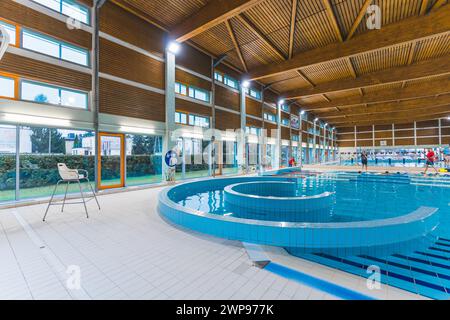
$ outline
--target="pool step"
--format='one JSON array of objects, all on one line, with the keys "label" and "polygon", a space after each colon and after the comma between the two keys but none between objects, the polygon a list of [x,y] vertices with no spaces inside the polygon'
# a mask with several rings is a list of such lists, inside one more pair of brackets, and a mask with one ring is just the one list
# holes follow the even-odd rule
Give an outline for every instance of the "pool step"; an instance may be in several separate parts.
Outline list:
[{"label": "pool step", "polygon": [[431,246],[424,250],[406,254],[397,253],[384,257],[373,256],[369,254],[353,256],[340,257],[326,253],[304,254],[300,257],[312,261],[367,278],[373,273],[367,272],[368,266],[377,266],[380,270],[381,278],[381,282],[396,287],[434,299],[450,299],[450,239],[443,238],[439,238]]}]

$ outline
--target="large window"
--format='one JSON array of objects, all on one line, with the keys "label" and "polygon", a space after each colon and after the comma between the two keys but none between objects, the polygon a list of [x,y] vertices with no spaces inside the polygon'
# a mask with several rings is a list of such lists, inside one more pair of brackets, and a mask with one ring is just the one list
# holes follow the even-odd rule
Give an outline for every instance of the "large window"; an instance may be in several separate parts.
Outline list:
[{"label": "large window", "polygon": [[80,108],[87,109],[88,105],[88,94],[84,92],[66,89],[52,86],[45,84],[23,80],[21,82],[21,99],[24,100],[31,101],[39,103],[45,103],[70,107]]},{"label": "large window", "polygon": [[264,113],[264,120],[266,120],[272,122],[276,122],[276,116],[273,114],[268,113]]},{"label": "large window", "polygon": [[135,135],[126,135],[126,184],[127,186],[157,183],[162,181],[162,136]]},{"label": "large window", "polygon": [[246,133],[253,135],[255,135],[259,136],[261,131],[261,128],[253,127],[251,127],[247,126],[246,129]]},{"label": "large window", "polygon": [[260,100],[261,98],[261,92],[250,88],[246,88],[245,91],[246,94],[256,99]]},{"label": "large window", "polygon": [[0,97],[13,98],[15,97],[15,80],[12,78],[0,76]]},{"label": "large window", "polygon": [[175,123],[182,124],[187,124],[187,114],[182,112],[175,112]]},{"label": "large window", "polygon": [[179,83],[175,83],[175,92],[182,95],[188,96],[194,99],[206,102],[210,102],[210,95],[208,91],[194,87],[189,86]]},{"label": "large window", "polygon": [[7,125],[0,125],[0,202],[11,201],[15,199],[16,171],[16,127]]},{"label": "large window", "polygon": [[281,106],[281,110],[282,110],[289,113],[290,112],[290,108],[289,105],[285,104],[282,104]]},{"label": "large window", "polygon": [[[47,128],[43,127],[20,127],[20,175],[19,191],[21,199],[42,197],[51,195],[55,185],[60,178],[57,168],[57,163],[64,163],[70,168],[87,170],[91,181],[95,181],[94,170],[94,134],[90,132],[77,130]],[[70,184],[68,192],[79,192],[78,185]],[[60,186],[56,194],[62,194],[65,190],[64,186]],[[89,190],[87,183],[81,184],[85,190]]]},{"label": "large window", "polygon": [[46,7],[61,13],[65,15],[73,18],[86,24],[90,24],[90,16],[89,9],[84,6],[79,4],[72,0],[31,0],[38,3]]},{"label": "large window", "polygon": [[189,125],[207,128],[209,128],[210,124],[210,121],[208,117],[201,116],[197,115],[190,114],[189,117]]},{"label": "large window", "polygon": [[238,89],[239,85],[238,86],[238,81],[234,79],[233,78],[218,72],[215,72],[214,75],[215,80],[219,82],[223,83],[228,86],[234,89]]},{"label": "large window", "polygon": [[89,54],[87,50],[77,47],[68,44],[32,31],[24,29],[22,32],[22,46],[23,48],[31,50],[51,56],[59,59],[64,60],[85,66],[89,66]]},{"label": "large window", "polygon": [[180,160],[176,168],[177,173],[176,174],[177,179],[195,178],[200,177],[205,177],[209,175],[209,166],[206,160],[208,159],[207,155],[209,142],[201,139],[191,138],[180,138],[177,143],[180,157]]},{"label": "large window", "polygon": [[290,124],[290,123],[289,119],[285,118],[282,118],[282,123],[281,121],[282,125],[287,126],[291,125]]},{"label": "large window", "polygon": [[9,42],[12,45],[17,45],[16,32],[16,27],[13,25],[12,25],[0,20],[0,26],[3,26],[6,30],[8,34],[10,39]]}]

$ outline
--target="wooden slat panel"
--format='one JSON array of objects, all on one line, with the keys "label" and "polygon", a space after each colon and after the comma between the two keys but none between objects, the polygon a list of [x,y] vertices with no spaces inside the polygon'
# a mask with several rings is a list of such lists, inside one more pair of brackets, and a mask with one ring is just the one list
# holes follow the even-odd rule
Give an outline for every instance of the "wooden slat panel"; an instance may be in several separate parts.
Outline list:
[{"label": "wooden slat panel", "polygon": [[417,144],[420,145],[435,145],[439,143],[439,141],[438,137],[434,137],[436,138],[417,138]]},{"label": "wooden slat panel", "polygon": [[179,65],[199,73],[206,76],[211,77],[211,57],[200,51],[195,49],[187,44],[182,44],[180,51],[177,55],[176,60],[177,65]]},{"label": "wooden slat panel", "polygon": [[100,10],[100,30],[104,32],[143,49],[147,51],[157,53],[162,55],[164,51],[164,32],[147,22],[115,5],[109,1],[107,1]]},{"label": "wooden slat panel", "polygon": [[47,82],[53,84],[80,90],[87,91],[91,91],[91,75],[72,70],[31,59],[15,55],[10,53],[6,53],[0,62],[0,71],[11,73],[33,80]]},{"label": "wooden slat panel", "polygon": [[105,73],[151,86],[162,89],[164,88],[164,64],[147,56],[104,39],[100,39],[100,71]]},{"label": "wooden slat panel", "polygon": [[414,139],[409,138],[409,139],[404,138],[398,139],[396,137],[395,142],[396,146],[410,146],[414,145]]},{"label": "wooden slat panel", "polygon": [[233,110],[238,111],[240,111],[239,96],[239,94],[235,92],[218,85],[216,85],[215,94],[215,101],[216,105]]},{"label": "wooden slat panel", "polygon": [[281,138],[285,140],[290,140],[290,132],[289,128],[283,127],[281,127]]},{"label": "wooden slat panel", "polygon": [[416,123],[416,127],[419,128],[423,128],[438,127],[438,124],[439,126],[438,120],[431,120],[427,121],[420,121]]},{"label": "wooden slat panel", "polygon": [[353,140],[354,138],[354,134],[352,133],[347,133],[343,134],[339,133],[337,136],[339,140]]},{"label": "wooden slat panel", "polygon": [[[276,137],[276,135],[275,131],[277,128],[277,126],[276,125],[271,123],[266,122],[265,121],[264,126],[267,131],[267,136],[270,137]],[[271,131],[274,130],[273,132]]]},{"label": "wooden slat panel", "polygon": [[416,133],[418,137],[419,136],[438,136],[439,134],[439,129],[437,128],[433,129],[417,129]]},{"label": "wooden slat panel", "polygon": [[352,141],[338,141],[339,148],[340,147],[354,147],[354,142]]},{"label": "wooden slat panel", "polygon": [[357,146],[360,147],[372,147],[373,145],[373,141],[371,140],[365,140],[361,141],[357,141]]},{"label": "wooden slat panel", "polygon": [[208,81],[191,74],[182,70],[178,69],[176,69],[176,81],[199,88],[209,91],[211,91],[211,82]]},{"label": "wooden slat panel", "polygon": [[390,131],[381,131],[379,132],[375,132],[375,138],[384,138],[382,139],[388,138],[392,138],[392,132]]},{"label": "wooden slat panel", "polygon": [[65,23],[52,18],[20,4],[12,0],[0,0],[0,17],[10,20],[20,25],[34,29],[50,36],[59,38],[65,41],[88,49],[92,49],[92,43],[91,36],[88,32],[78,29],[70,30]]},{"label": "wooden slat panel", "polygon": [[250,98],[246,98],[246,110],[247,114],[259,117],[263,116],[262,115],[262,106],[261,102],[255,100]]},{"label": "wooden slat panel", "polygon": [[248,117],[247,116],[246,121],[247,126],[251,126],[259,128],[262,128],[262,122],[263,121],[252,118]]},{"label": "wooden slat panel", "polygon": [[164,95],[147,91],[142,89],[126,85],[113,81],[101,78],[100,79],[100,112],[105,113],[122,116],[126,116],[131,117],[149,120],[161,121],[165,121],[165,104]]},{"label": "wooden slat panel", "polygon": [[211,116],[212,114],[212,108],[199,104],[182,99],[176,98],[176,110],[179,111],[183,111],[189,113],[201,115],[206,116]]},{"label": "wooden slat panel", "polygon": [[395,131],[395,138],[397,141],[397,137],[413,137],[414,135],[414,130],[404,130],[400,131]]},{"label": "wooden slat panel", "polygon": [[[240,116],[236,114],[233,113],[220,110],[216,110],[216,128],[220,130],[235,129],[240,128]],[[221,119],[218,122],[217,119]]]},{"label": "wooden slat panel", "polygon": [[357,133],[357,139],[372,139],[372,135],[373,137],[372,133]]}]

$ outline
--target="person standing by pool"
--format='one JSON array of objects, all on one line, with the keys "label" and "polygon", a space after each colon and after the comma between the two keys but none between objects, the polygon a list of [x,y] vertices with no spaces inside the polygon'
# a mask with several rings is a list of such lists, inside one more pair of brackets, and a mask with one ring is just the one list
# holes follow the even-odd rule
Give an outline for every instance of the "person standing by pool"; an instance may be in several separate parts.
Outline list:
[{"label": "person standing by pool", "polygon": [[444,159],[445,167],[450,166],[450,145],[447,145],[443,150]]},{"label": "person standing by pool", "polygon": [[436,156],[433,150],[431,149],[429,149],[427,154],[426,155],[426,167],[424,173],[425,175],[430,165],[435,171],[437,175],[438,174],[438,170],[434,167],[434,163],[436,159]]},{"label": "person standing by pool", "polygon": [[361,155],[362,169],[363,171],[365,167],[365,169],[366,173],[368,169],[368,157],[366,151],[362,151]]},{"label": "person standing by pool", "polygon": [[288,165],[289,163],[289,167],[293,167],[297,165],[296,164],[294,157],[291,157],[289,160]]}]

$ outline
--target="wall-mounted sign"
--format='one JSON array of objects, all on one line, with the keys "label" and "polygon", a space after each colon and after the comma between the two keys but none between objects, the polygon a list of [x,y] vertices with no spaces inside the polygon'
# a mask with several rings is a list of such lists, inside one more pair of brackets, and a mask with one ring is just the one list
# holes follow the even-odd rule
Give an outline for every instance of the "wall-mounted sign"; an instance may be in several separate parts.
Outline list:
[{"label": "wall-mounted sign", "polygon": [[381,140],[380,142],[380,146],[387,146],[387,141],[385,140]]},{"label": "wall-mounted sign", "polygon": [[300,125],[299,127],[299,117],[295,115],[291,114],[291,118],[290,120],[291,124],[291,128],[295,129],[299,129]]}]

